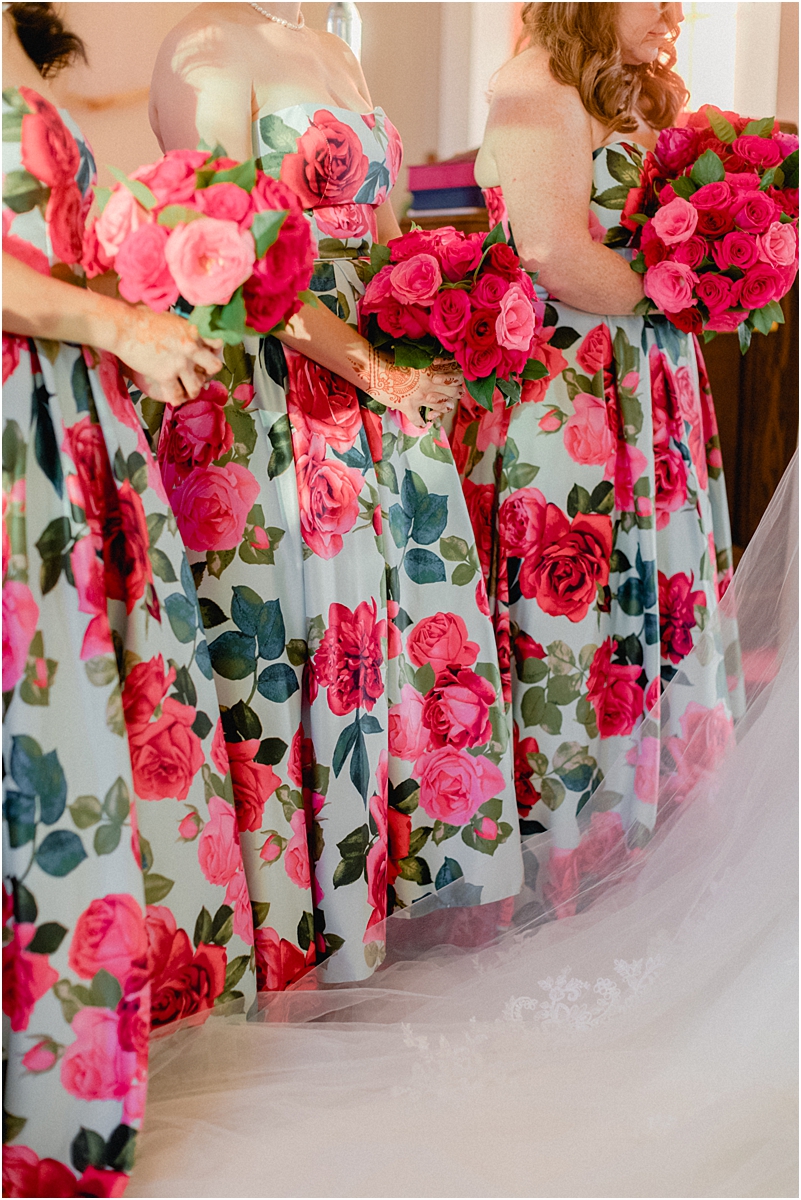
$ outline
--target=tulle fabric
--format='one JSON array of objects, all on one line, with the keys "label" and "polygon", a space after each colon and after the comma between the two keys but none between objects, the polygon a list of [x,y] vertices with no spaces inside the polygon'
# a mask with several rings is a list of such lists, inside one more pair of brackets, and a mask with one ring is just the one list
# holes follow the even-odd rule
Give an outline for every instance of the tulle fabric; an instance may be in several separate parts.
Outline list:
[{"label": "tulle fabric", "polygon": [[[613,852],[570,890],[548,892],[534,876],[549,877],[553,858],[546,834],[530,839],[525,848],[528,884],[513,910],[496,907],[492,923],[475,932],[476,910],[459,908],[458,880],[423,917],[412,916],[426,901],[389,919],[387,965],[365,984],[325,988],[324,970],[306,977],[301,988],[267,999],[252,1017],[218,1017],[158,1041],[152,1049],[149,1105],[130,1193],[136,1196],[797,1196],[797,798],[798,658],[797,463],[794,459],[722,603],[720,620],[738,621],[747,694],[746,710],[724,750],[699,726],[708,772],[702,773],[692,736],[684,740],[690,774],[664,736],[658,831],[636,854]],[[402,924],[428,922],[430,950],[414,959],[406,956]],[[586,829],[605,803],[596,793]]]}]

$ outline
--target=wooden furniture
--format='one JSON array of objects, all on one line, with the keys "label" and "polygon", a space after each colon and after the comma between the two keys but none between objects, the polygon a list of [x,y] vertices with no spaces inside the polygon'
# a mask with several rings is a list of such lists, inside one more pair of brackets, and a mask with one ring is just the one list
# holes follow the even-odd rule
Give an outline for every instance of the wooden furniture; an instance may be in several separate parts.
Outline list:
[{"label": "wooden furniture", "polygon": [[[720,334],[711,342],[702,346],[718,418],[734,546],[735,565],[752,536],[794,452],[798,438],[798,281],[782,303],[786,323],[767,336],[754,334],[748,354],[741,356],[737,334]],[[413,217],[414,223],[425,230],[449,225],[468,233],[489,230],[486,210]],[[413,221],[406,217],[400,222],[403,233],[409,230]]]}]

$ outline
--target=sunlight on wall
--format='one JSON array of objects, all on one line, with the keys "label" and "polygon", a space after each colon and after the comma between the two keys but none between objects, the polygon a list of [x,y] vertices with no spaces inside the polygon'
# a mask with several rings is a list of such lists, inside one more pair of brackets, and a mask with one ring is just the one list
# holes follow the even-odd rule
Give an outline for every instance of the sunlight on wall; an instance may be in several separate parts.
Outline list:
[{"label": "sunlight on wall", "polygon": [[704,3],[684,3],[685,18],[676,48],[678,57],[677,68],[690,90],[689,109],[694,110],[706,103],[752,116],[774,115],[776,108],[781,15],[782,4],[768,2],[752,3],[728,3],[720,0]]}]

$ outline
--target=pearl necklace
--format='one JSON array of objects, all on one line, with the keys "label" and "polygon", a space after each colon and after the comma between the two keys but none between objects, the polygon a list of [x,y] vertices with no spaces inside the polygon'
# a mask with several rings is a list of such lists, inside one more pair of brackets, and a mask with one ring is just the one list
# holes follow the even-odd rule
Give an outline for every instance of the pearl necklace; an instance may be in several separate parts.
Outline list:
[{"label": "pearl necklace", "polygon": [[268,12],[257,3],[250,3],[250,7],[252,7],[267,19],[286,28],[297,31],[301,29],[305,26],[305,18],[301,12],[300,23],[293,23],[285,19],[274,15]]}]

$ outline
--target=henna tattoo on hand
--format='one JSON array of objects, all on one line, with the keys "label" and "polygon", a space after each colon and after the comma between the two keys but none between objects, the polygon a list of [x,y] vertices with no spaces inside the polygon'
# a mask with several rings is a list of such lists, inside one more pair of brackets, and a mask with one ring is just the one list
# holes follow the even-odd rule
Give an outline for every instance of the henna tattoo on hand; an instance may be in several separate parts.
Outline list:
[{"label": "henna tattoo on hand", "polygon": [[418,372],[406,367],[401,367],[387,361],[374,346],[369,344],[367,354],[368,358],[366,375],[361,363],[348,354],[348,360],[356,372],[365,380],[365,390],[371,395],[381,394],[398,403],[415,392],[418,386]]}]

